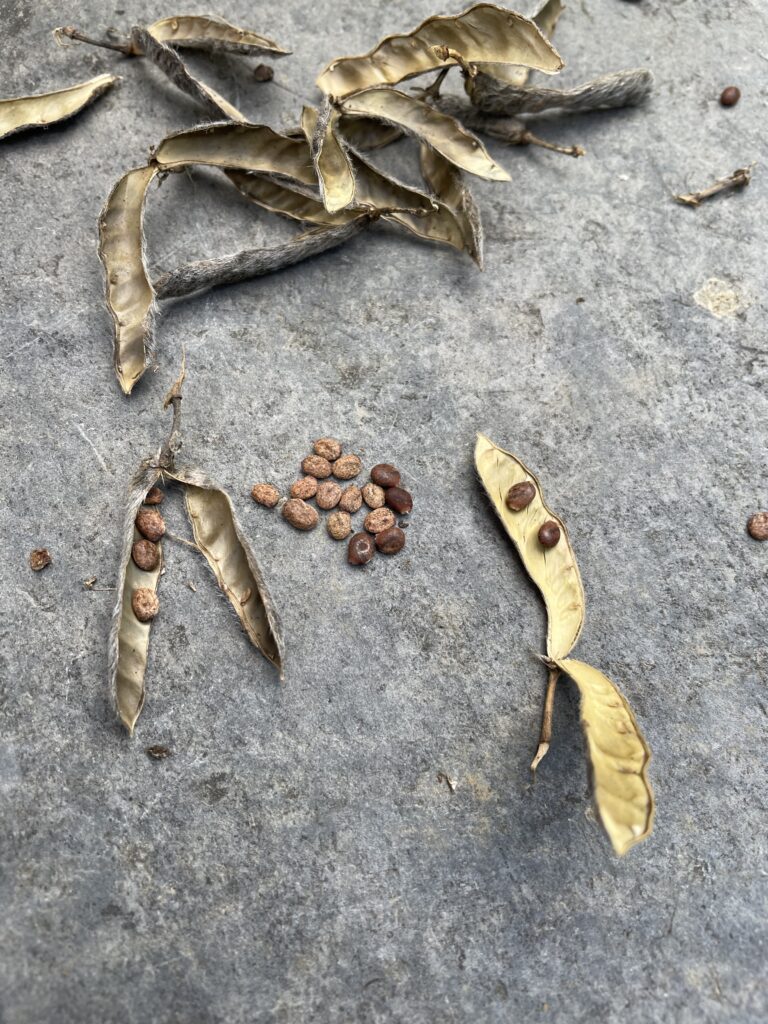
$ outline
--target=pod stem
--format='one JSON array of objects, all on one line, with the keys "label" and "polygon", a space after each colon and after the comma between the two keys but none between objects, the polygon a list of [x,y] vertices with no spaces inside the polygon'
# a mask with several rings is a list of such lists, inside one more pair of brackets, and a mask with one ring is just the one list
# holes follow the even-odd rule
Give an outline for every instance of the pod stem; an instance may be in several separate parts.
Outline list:
[{"label": "pod stem", "polygon": [[66,26],[54,29],[54,35],[57,42],[61,43],[61,38],[65,37],[74,41],[82,42],[98,47],[108,49],[122,53],[127,56],[135,55],[135,52],[130,41],[122,43],[112,41],[105,39],[100,40],[86,35],[73,26]]},{"label": "pod stem", "polygon": [[560,674],[560,669],[555,666],[550,666],[548,672],[548,679],[545,697],[539,741],[536,753],[531,765],[531,770],[534,775],[538,766],[547,753],[551,744],[554,701],[556,687]]},{"label": "pod stem", "polygon": [[550,142],[539,137],[526,129],[521,135],[519,144],[524,145],[534,145],[549,150],[571,156],[577,158],[585,155],[586,151],[583,147],[576,145],[566,147]]}]

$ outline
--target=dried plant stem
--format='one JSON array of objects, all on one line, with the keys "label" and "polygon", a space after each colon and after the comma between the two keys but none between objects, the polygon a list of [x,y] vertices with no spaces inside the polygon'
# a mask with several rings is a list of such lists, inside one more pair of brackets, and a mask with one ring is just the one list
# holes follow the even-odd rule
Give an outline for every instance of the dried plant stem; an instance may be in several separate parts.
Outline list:
[{"label": "dried plant stem", "polygon": [[698,192],[675,195],[675,199],[682,204],[694,207],[698,206],[704,201],[724,191],[744,188],[750,183],[754,164],[738,169],[726,178],[719,179],[712,185]]},{"label": "dried plant stem", "polygon": [[74,41],[82,42],[91,45],[116,51],[128,56],[135,55],[135,51],[132,46],[130,40],[125,42],[115,42],[105,39],[100,40],[86,35],[73,26],[67,26],[54,29],[54,36],[57,42],[62,46],[61,41],[62,37],[68,38]]},{"label": "dried plant stem", "polygon": [[556,667],[550,667],[549,671],[538,747],[534,758],[531,764],[531,770],[534,774],[538,766],[547,753],[551,742],[554,701],[556,687],[561,671]]},{"label": "dried plant stem", "polygon": [[478,75],[473,81],[471,96],[472,103],[484,113],[502,115],[531,114],[553,109],[577,113],[639,105],[646,99],[653,85],[653,75],[648,69],[638,68],[602,75],[575,88],[565,90],[528,86],[518,87],[501,84],[487,75]]},{"label": "dried plant stem", "polygon": [[574,157],[585,156],[585,149],[579,145],[563,146],[545,140],[531,132],[525,122],[515,117],[486,114],[467,104],[452,98],[445,97],[437,103],[439,109],[457,118],[469,130],[481,133],[510,145],[533,145]]}]

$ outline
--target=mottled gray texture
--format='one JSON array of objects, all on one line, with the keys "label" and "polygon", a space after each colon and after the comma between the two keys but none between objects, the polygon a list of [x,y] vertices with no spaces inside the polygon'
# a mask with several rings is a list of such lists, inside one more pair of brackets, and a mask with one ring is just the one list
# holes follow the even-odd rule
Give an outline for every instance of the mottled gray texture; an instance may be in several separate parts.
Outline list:
[{"label": "mottled gray texture", "polygon": [[[441,1022],[757,1022],[766,1019],[766,595],[768,548],[745,535],[747,515],[768,504],[765,305],[768,168],[759,165],[750,188],[692,211],[670,200],[765,155],[768,16],[760,0],[573,1],[556,34],[570,85],[600,72],[646,64],[656,74],[656,96],[647,108],[536,124],[539,134],[588,148],[584,160],[490,144],[514,183],[474,185],[487,227],[486,267],[379,227],[292,271],[174,304],[159,321],[158,369],[125,399],[114,380],[95,238],[97,214],[113,182],[167,132],[197,122],[195,108],[145,63],[82,47],[56,49],[49,30],[66,21],[94,31],[173,12],[149,3],[2,2],[2,94],[48,89],[117,68],[125,81],[69,125],[2,144],[3,297],[1,662],[0,1014],[3,1024]],[[470,457],[476,428],[517,453],[541,474],[550,504],[567,519],[587,589],[587,624],[577,652],[622,683],[652,743],[659,812],[655,836],[618,863],[590,813],[573,690],[558,693],[555,744],[532,789],[527,770],[536,742],[545,676],[533,653],[542,649],[544,613],[475,481]],[[286,686],[252,649],[195,551],[171,543],[151,649],[147,703],[133,742],[117,725],[108,697],[106,648],[113,593],[81,587],[87,576],[114,586],[126,485],[140,458],[158,446],[169,426],[160,404],[186,345],[185,456],[229,487],[282,614],[288,646]],[[313,436],[338,435],[368,462],[395,461],[417,501],[405,554],[353,572],[322,529],[303,536],[247,497],[256,479],[290,484]],[[252,81],[253,59],[195,57],[193,70],[253,117],[292,126],[322,64],[433,13],[431,2],[220,1],[215,12],[294,47],[269,85]],[[173,176],[151,192],[147,215],[152,271],[290,237],[295,228],[247,205],[220,174]],[[718,320],[692,299],[710,277],[728,281],[740,295],[738,316]],[[416,181],[413,151],[403,145],[380,160]],[[25,563],[30,548],[48,545],[55,563],[38,576]],[[732,81],[743,89],[740,105],[724,111],[715,98]],[[167,502],[171,529],[185,531],[180,502]],[[143,749],[167,743],[174,756],[154,763]],[[458,780],[455,794],[436,778],[441,770]]]}]

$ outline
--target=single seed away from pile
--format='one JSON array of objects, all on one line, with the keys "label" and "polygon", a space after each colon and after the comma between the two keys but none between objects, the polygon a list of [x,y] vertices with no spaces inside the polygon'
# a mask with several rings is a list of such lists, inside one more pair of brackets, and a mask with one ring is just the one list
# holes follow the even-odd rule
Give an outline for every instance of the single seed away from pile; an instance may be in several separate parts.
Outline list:
[{"label": "single seed away from pile", "polygon": [[768,512],[763,511],[752,515],[748,521],[747,526],[748,531],[751,537],[756,540],[763,541],[768,540]]}]

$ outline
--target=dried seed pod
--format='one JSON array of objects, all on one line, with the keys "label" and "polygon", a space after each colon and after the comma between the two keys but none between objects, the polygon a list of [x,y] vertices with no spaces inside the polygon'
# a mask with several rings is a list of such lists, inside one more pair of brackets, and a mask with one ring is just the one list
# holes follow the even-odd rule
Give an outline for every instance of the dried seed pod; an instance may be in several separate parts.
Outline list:
[{"label": "dried seed pod", "polygon": [[319,517],[317,510],[300,499],[292,498],[285,503],[282,509],[282,514],[288,523],[298,529],[304,531],[308,531],[314,529],[317,525]]},{"label": "dried seed pod", "polygon": [[46,127],[74,116],[111,88],[119,79],[109,74],[103,74],[85,82],[53,92],[25,97],[19,97],[0,100],[0,139],[31,128]]},{"label": "dried seed pod", "polygon": [[252,499],[258,504],[268,508],[274,508],[277,504],[280,498],[280,492],[274,485],[266,483],[258,483],[253,486],[251,492]]},{"label": "dried seed pod", "polygon": [[768,540],[768,512],[763,511],[753,514],[749,519],[747,525],[748,532],[753,539],[761,541]]},{"label": "dried seed pod", "polygon": [[360,489],[354,485],[350,485],[343,490],[338,506],[340,510],[353,514],[361,508],[363,500],[363,495]]},{"label": "dried seed pod", "polygon": [[357,533],[351,537],[348,546],[348,563],[354,565],[362,565],[367,563],[373,558],[376,549],[374,540],[368,533]]},{"label": "dried seed pod", "polygon": [[385,504],[385,493],[384,488],[375,483],[369,481],[362,489],[362,497],[368,507],[372,509],[377,509],[381,507]]},{"label": "dried seed pod", "polygon": [[344,140],[357,151],[366,152],[387,147],[402,137],[403,133],[399,128],[382,124],[374,119],[352,118],[342,116],[338,128]]},{"label": "dried seed pod", "polygon": [[154,590],[148,587],[139,587],[133,592],[131,600],[131,606],[134,614],[140,623],[145,623],[149,622],[155,618],[159,610],[159,600]]},{"label": "dried seed pod", "polygon": [[142,536],[151,541],[155,542],[161,539],[165,532],[165,525],[164,520],[160,512],[152,508],[141,508],[138,513],[135,522],[136,528]]},{"label": "dried seed pod", "polygon": [[465,87],[473,104],[483,113],[507,116],[521,114],[531,114],[553,109],[565,110],[571,113],[578,113],[640,105],[648,98],[653,86],[653,74],[649,69],[635,68],[604,75],[571,89],[552,89],[535,86],[516,87],[503,84],[486,74],[479,74],[473,78],[465,80]]},{"label": "dried seed pod", "polygon": [[29,564],[31,569],[36,572],[41,571],[52,563],[52,558],[49,552],[46,548],[32,550],[29,556]]},{"label": "dried seed pod", "polygon": [[410,492],[403,488],[399,487],[391,487],[386,490],[385,495],[386,504],[398,514],[403,515],[410,513],[413,507],[413,500]]},{"label": "dried seed pod", "polygon": [[378,464],[371,469],[371,479],[373,483],[385,489],[398,486],[400,484],[401,476],[399,471],[392,464]]},{"label": "dried seed pod", "polygon": [[393,526],[376,534],[375,542],[378,550],[384,554],[390,555],[395,554],[402,550],[406,542],[406,536],[403,530],[397,526]]},{"label": "dried seed pod", "polygon": [[209,16],[187,16],[166,17],[149,25],[147,31],[156,39],[171,46],[213,52],[230,52],[254,56],[269,55],[276,58],[291,53],[273,41],[248,30],[234,26],[217,17]]},{"label": "dried seed pod", "polygon": [[512,511],[518,512],[524,509],[529,505],[536,495],[536,489],[531,481],[526,480],[513,485],[509,489],[505,498],[505,505]]},{"label": "dried seed pod", "polygon": [[461,171],[430,146],[423,143],[420,147],[420,160],[422,175],[432,191],[454,217],[463,241],[463,248],[482,270],[483,264],[483,231],[480,211],[471,193],[464,182]]},{"label": "dried seed pod", "polygon": [[545,549],[552,549],[558,544],[561,536],[561,530],[557,522],[550,520],[542,524],[539,529],[537,534],[539,542]]},{"label": "dried seed pod", "polygon": [[161,504],[165,496],[164,491],[159,487],[155,486],[150,489],[144,499],[144,504],[146,505],[153,506]]},{"label": "dried seed pod", "polygon": [[353,478],[359,474],[362,468],[362,463],[358,456],[352,454],[342,456],[333,462],[332,467],[333,474],[337,479],[348,480]]},{"label": "dried seed pod", "polygon": [[336,225],[349,223],[359,217],[359,209],[354,208],[330,214],[321,201],[291,187],[287,182],[274,180],[264,175],[248,172],[228,170],[224,172],[243,195],[251,201],[268,210],[294,220],[319,225]]},{"label": "dried seed pod", "polygon": [[325,479],[332,475],[332,467],[330,461],[322,456],[316,455],[309,455],[302,461],[301,466],[302,470],[305,474],[313,476],[318,479]]},{"label": "dried seed pod", "polygon": [[337,108],[326,102],[320,115],[313,107],[305,106],[302,113],[302,126],[309,144],[320,188],[320,192],[325,208],[332,213],[338,212],[351,204],[355,197],[355,181],[350,159],[343,141],[336,129],[341,115]]},{"label": "dried seed pod", "polygon": [[[489,74],[511,85],[524,86],[530,75],[530,67],[480,62],[472,62],[477,74]],[[551,39],[564,6],[561,0],[546,0],[532,18],[533,22],[547,40]]]},{"label": "dried seed pod", "polygon": [[341,498],[342,490],[338,484],[330,480],[319,483],[317,491],[316,500],[318,507],[324,510],[329,510],[337,506]]},{"label": "dried seed pod", "polygon": [[363,524],[366,531],[370,533],[376,534],[396,526],[396,520],[394,514],[390,509],[382,507],[371,511],[366,516]]},{"label": "dried seed pod", "polygon": [[344,540],[351,532],[352,529],[350,513],[343,511],[335,511],[328,517],[326,525],[327,531],[334,540]]},{"label": "dried seed pod", "polygon": [[342,455],[342,446],[340,442],[332,438],[320,438],[313,443],[313,450],[315,454],[331,462],[336,460]]},{"label": "dried seed pod", "polygon": [[316,478],[312,476],[306,476],[292,484],[290,491],[291,498],[307,500],[315,496],[318,489],[318,482]]},{"label": "dried seed pod", "polygon": [[161,559],[161,554],[158,545],[147,539],[137,540],[133,545],[132,550],[132,559],[136,566],[146,572],[151,572],[159,567]]}]

